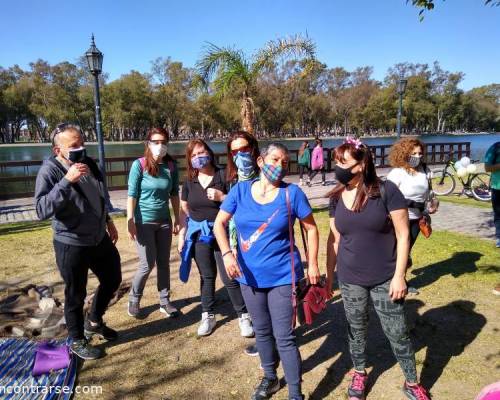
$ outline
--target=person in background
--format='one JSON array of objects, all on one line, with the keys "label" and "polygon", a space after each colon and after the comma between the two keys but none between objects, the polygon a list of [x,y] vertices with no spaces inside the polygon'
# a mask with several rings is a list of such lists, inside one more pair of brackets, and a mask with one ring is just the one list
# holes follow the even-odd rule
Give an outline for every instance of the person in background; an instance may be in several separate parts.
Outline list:
[{"label": "person in background", "polygon": [[301,186],[304,185],[303,176],[305,172],[306,175],[306,184],[310,186],[310,180],[309,176],[311,160],[311,155],[309,149],[309,145],[307,141],[304,141],[301,145],[298,151],[298,166],[300,177],[299,185]]},{"label": "person in background", "polygon": [[[128,304],[128,314],[136,319],[140,314],[140,303],[144,290],[146,282],[153,268],[157,266],[157,287],[159,294],[159,311],[168,318],[178,316],[178,311],[170,302],[170,252],[173,234],[177,234],[179,229],[179,179],[178,170],[172,157],[167,153],[169,137],[168,132],[162,128],[154,128],[148,132],[145,144],[144,156],[133,162],[128,179],[127,220],[128,237],[136,244],[139,260],[139,265],[131,285]],[[169,201],[172,205],[174,217],[173,223],[169,209]]]},{"label": "person in background", "polygon": [[[309,251],[308,277],[311,284],[318,283],[320,276],[317,260],[318,246],[318,232],[310,205],[304,193],[295,185],[282,183],[289,165],[289,153],[286,147],[277,143],[272,143],[262,150],[257,162],[261,171],[258,179],[238,183],[230,192],[222,204],[214,226],[214,232],[222,252],[225,267],[229,276],[239,280],[244,298],[254,324],[258,350],[264,375],[251,398],[255,400],[266,399],[279,390],[280,386],[276,370],[281,359],[289,391],[289,399],[304,399],[301,390],[301,359],[292,325],[294,314],[292,302],[292,279],[300,280],[304,275],[299,252],[296,246],[291,249],[290,235],[293,234],[293,222],[298,218],[306,229]],[[236,259],[229,245],[226,230],[229,220],[234,217],[238,236],[238,250]],[[292,256],[295,267],[292,275]]]},{"label": "person in background", "polygon": [[[393,168],[387,176],[387,179],[393,182],[399,189],[405,198],[408,207],[409,219],[410,243],[410,254],[420,232],[419,221],[424,213],[432,214],[437,211],[437,199],[433,199],[431,204],[429,179],[430,180],[430,171],[423,162],[424,154],[424,145],[420,140],[413,138],[404,138],[395,143],[391,148],[389,156],[390,163]],[[419,293],[415,288],[409,288],[409,293]],[[411,257],[409,257],[408,268],[412,265]]]},{"label": "person in background", "polygon": [[[491,197],[493,211],[496,241],[496,247],[500,249],[500,141],[496,141],[487,151],[484,158],[485,168],[486,171],[491,173],[490,183],[492,196]],[[493,293],[496,295],[500,295],[500,282],[493,288]]]},{"label": "person in background", "polygon": [[[95,335],[110,341],[118,339],[118,333],[103,322],[103,316],[109,303],[118,289],[122,279],[120,257],[115,245],[118,239],[118,232],[105,207],[105,192],[102,174],[93,160],[87,156],[82,133],[78,126],[66,123],[58,125],[51,135],[54,155],[44,162],[37,175],[35,190],[35,206],[38,217],[42,220],[52,218],[53,241],[56,263],[65,284],[64,314],[73,353],[83,359],[97,359],[104,355],[103,349],[90,345],[89,340]],[[99,282],[88,316],[84,319],[84,305],[89,269],[95,274]]]},{"label": "person in background", "polygon": [[415,354],[409,335],[403,302],[407,292],[405,276],[407,267],[409,248],[408,212],[405,198],[392,181],[382,182],[377,176],[370,149],[359,140],[348,138],[344,143],[335,149],[335,171],[338,183],[330,193],[330,226],[334,236],[334,253],[328,258],[335,257],[338,279],[348,324],[349,349],[354,366],[354,373],[347,394],[349,400],[365,399],[367,378],[366,368],[366,352],[368,321],[368,299],[371,299],[385,334],[405,376],[403,392],[410,400],[427,400],[431,398],[417,380]]},{"label": "person in background", "polygon": [[186,149],[187,171],[187,177],[182,187],[181,206],[184,214],[188,217],[187,224],[183,223],[179,240],[179,245],[183,259],[192,256],[196,262],[200,275],[202,314],[201,322],[197,332],[200,337],[210,335],[216,326],[215,309],[215,285],[218,269],[224,284],[228,292],[233,307],[237,314],[241,337],[253,337],[254,333],[251,320],[244,302],[240,288],[240,284],[235,280],[227,276],[220,249],[212,232],[213,225],[221,204],[229,190],[225,170],[216,167],[214,153],[202,139],[194,139],[189,142]]},{"label": "person in background", "polygon": [[311,186],[313,178],[315,177],[317,173],[321,172],[322,178],[322,185],[325,186],[326,184],[326,174],[324,158],[324,151],[322,145],[322,140],[316,137],[315,142],[315,146],[312,151],[311,158],[311,170],[309,176],[309,180],[308,185]]}]

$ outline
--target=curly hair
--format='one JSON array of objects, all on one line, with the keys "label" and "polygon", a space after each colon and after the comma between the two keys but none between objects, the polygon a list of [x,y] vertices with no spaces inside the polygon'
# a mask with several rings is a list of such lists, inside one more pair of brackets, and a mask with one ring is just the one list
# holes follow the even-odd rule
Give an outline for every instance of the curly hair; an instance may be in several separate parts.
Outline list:
[{"label": "curly hair", "polygon": [[420,147],[425,154],[425,146],[423,142],[418,139],[414,138],[403,138],[392,145],[389,156],[389,161],[391,166],[395,168],[403,168],[407,170],[411,168],[408,163],[408,159],[412,152],[415,147]]}]

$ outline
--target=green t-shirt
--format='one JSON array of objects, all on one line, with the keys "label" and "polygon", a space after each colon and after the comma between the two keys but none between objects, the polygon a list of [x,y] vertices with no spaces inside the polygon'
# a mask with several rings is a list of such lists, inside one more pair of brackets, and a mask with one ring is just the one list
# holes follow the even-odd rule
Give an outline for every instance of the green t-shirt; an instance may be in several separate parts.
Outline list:
[{"label": "green t-shirt", "polygon": [[142,170],[139,160],[135,160],[130,171],[128,181],[128,196],[137,199],[137,203],[134,213],[135,223],[156,222],[164,222],[170,219],[169,202],[170,196],[179,196],[179,182],[178,169],[174,168],[170,171],[167,164],[160,164],[158,176],[150,176],[146,170]]},{"label": "green t-shirt", "polygon": [[298,161],[299,165],[301,165],[309,167],[310,165],[310,150],[306,148],[301,156],[299,156]]},{"label": "green t-shirt", "polygon": [[[484,162],[485,164],[490,165],[500,164],[500,142],[497,142],[491,146],[487,151],[485,155]],[[491,186],[493,189],[500,190],[500,171],[496,171],[491,173]]]}]

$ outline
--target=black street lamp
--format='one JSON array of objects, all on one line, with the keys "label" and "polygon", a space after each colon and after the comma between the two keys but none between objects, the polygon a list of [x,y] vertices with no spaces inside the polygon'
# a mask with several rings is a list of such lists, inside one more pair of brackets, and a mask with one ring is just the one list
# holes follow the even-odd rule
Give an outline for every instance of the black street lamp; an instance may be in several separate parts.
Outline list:
[{"label": "black street lamp", "polygon": [[405,92],[407,84],[407,80],[405,79],[404,78],[403,72],[401,72],[399,78],[399,80],[397,86],[397,92],[399,95],[399,106],[397,118],[397,138],[399,141],[401,134],[401,126],[402,106],[403,96]]},{"label": "black street lamp", "polygon": [[102,130],[100,105],[99,82],[99,76],[102,72],[103,54],[97,48],[94,41],[94,36],[92,33],[91,46],[85,54],[90,73],[94,76],[94,91],[95,113],[96,132],[98,141],[99,165],[103,178],[106,202],[109,211],[113,210],[110,200],[107,188],[105,165],[105,159],[104,144]]}]

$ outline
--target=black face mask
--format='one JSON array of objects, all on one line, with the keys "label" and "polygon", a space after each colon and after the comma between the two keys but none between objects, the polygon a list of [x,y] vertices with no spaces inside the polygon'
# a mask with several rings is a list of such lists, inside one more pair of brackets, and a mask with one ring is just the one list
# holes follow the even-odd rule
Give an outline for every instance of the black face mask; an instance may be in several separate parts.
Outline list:
[{"label": "black face mask", "polygon": [[352,174],[352,169],[358,164],[356,164],[352,166],[347,168],[342,168],[336,164],[334,170],[335,168],[336,179],[342,184],[346,186],[347,186],[350,181],[357,175],[353,173]]},{"label": "black face mask", "polygon": [[69,150],[68,155],[68,160],[72,162],[73,163],[78,163],[83,161],[86,157],[86,150],[84,147],[80,147],[80,148],[72,150]]}]

